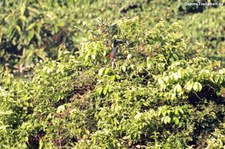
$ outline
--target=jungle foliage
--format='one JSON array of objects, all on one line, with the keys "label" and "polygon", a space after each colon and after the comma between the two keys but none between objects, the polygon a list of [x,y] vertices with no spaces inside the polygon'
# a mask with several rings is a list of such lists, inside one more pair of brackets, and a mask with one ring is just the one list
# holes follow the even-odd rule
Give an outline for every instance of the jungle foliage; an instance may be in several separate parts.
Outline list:
[{"label": "jungle foliage", "polygon": [[[202,8],[186,6],[183,1],[172,1],[154,0],[150,1],[128,0],[117,0],[113,1],[105,0],[70,0],[66,2],[58,0],[52,1],[23,0],[19,1],[1,0],[0,29],[1,66],[0,79],[0,148],[61,148],[113,148],[223,148],[225,143],[225,69],[223,64],[224,50],[225,15],[223,6]],[[122,41],[118,46],[119,51],[115,61],[116,65],[112,67],[109,55],[114,40]],[[26,73],[27,70],[30,74],[28,77]],[[23,77],[17,77],[20,73]]]}]

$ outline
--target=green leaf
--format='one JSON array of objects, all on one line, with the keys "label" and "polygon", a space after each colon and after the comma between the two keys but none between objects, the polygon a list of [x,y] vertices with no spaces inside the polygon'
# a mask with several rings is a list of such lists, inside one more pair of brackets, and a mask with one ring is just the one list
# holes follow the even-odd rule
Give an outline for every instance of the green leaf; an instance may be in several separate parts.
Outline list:
[{"label": "green leaf", "polygon": [[184,114],[184,111],[180,108],[177,110],[182,114]]},{"label": "green leaf", "polygon": [[106,95],[108,91],[108,86],[107,86],[103,88],[103,95]]},{"label": "green leaf", "polygon": [[173,120],[176,125],[180,124],[179,123],[179,119],[176,117],[174,117]]},{"label": "green leaf", "polygon": [[165,116],[164,119],[164,123],[166,124],[171,122],[171,118],[169,116]]},{"label": "green leaf", "polygon": [[183,91],[181,85],[179,83],[175,85],[174,90],[176,92],[181,93]]},{"label": "green leaf", "polygon": [[106,68],[100,68],[98,72],[98,75],[101,76],[102,76],[105,69]]},{"label": "green leaf", "polygon": [[21,5],[20,6],[20,16],[21,18],[24,14],[26,7],[26,2],[25,2]]},{"label": "green leaf", "polygon": [[184,88],[189,92],[192,90],[193,86],[193,82],[192,81],[188,81],[185,85]]},{"label": "green leaf", "polygon": [[36,22],[32,23],[25,29],[28,31],[34,28],[36,24]]},{"label": "green leaf", "polygon": [[39,149],[42,149],[43,147],[43,143],[42,138],[39,142]]},{"label": "green leaf", "polygon": [[96,90],[96,92],[99,96],[100,95],[102,94],[103,90],[102,86],[100,87]]},{"label": "green leaf", "polygon": [[116,79],[116,75],[112,75],[111,77],[110,75],[110,80],[114,80],[113,81]]},{"label": "green leaf", "polygon": [[21,29],[19,25],[16,25],[15,27],[19,34],[21,35]]},{"label": "green leaf", "polygon": [[197,92],[201,91],[202,89],[202,85],[198,82],[194,82],[193,85],[193,90]]},{"label": "green leaf", "polygon": [[123,72],[126,72],[126,66],[123,65],[122,68]]},{"label": "green leaf", "polygon": [[96,54],[94,53],[90,55],[92,56],[91,57],[93,60],[96,59]]},{"label": "green leaf", "polygon": [[104,74],[108,74],[110,70],[109,68],[105,68],[104,73]]},{"label": "green leaf", "polygon": [[29,43],[34,36],[35,32],[32,30],[33,31],[29,31],[27,38],[27,44],[29,44]]},{"label": "green leaf", "polygon": [[174,114],[178,116],[179,114],[178,108],[176,108],[174,113],[176,113]]},{"label": "green leaf", "polygon": [[127,56],[127,59],[131,59],[132,57],[131,53],[130,55],[129,53]]}]

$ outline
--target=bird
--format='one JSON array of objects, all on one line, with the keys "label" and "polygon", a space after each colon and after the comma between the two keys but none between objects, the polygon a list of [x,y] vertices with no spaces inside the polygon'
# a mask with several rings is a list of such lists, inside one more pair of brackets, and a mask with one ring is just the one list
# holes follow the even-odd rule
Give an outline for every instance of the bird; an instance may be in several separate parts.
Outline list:
[{"label": "bird", "polygon": [[111,50],[110,55],[110,59],[113,60],[114,60],[118,52],[117,40],[114,40],[112,49]]},{"label": "bird", "polygon": [[116,61],[116,56],[118,52],[118,43],[122,43],[124,41],[118,40],[115,39],[113,43],[113,46],[110,53],[110,58],[112,62],[112,67],[113,69],[115,65],[116,67],[115,59]]}]

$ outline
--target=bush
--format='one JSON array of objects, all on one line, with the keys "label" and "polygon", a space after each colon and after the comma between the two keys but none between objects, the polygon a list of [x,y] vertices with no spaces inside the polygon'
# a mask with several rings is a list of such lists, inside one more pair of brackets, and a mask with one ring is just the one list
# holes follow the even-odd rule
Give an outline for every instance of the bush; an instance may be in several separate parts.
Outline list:
[{"label": "bush", "polygon": [[[1,72],[1,90],[0,94],[1,112],[0,124],[2,129],[0,142],[1,148],[95,148],[194,148],[210,148],[215,146],[220,148],[224,147],[224,118],[225,114],[224,103],[224,79],[225,69],[221,68],[219,61],[212,61],[187,48],[190,41],[181,33],[182,25],[178,22],[171,25],[163,21],[151,29],[144,27],[142,19],[136,18],[115,21],[113,26],[103,22],[99,24],[98,30],[93,27],[93,35],[87,38],[87,42],[83,42],[82,49],[75,55],[71,54],[62,44],[58,50],[58,56],[56,60],[49,59],[36,65],[34,75],[30,81],[17,80],[11,75],[6,72]],[[112,68],[108,57],[113,39],[124,41],[118,46],[119,52],[116,61],[116,67]]]}]

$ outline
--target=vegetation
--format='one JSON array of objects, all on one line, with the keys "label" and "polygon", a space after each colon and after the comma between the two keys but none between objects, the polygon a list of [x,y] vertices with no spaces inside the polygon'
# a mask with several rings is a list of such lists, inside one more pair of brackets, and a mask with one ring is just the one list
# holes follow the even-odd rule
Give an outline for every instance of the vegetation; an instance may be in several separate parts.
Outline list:
[{"label": "vegetation", "polygon": [[[191,7],[180,1],[168,1],[154,0],[150,1],[128,0],[103,1],[91,0],[51,1],[22,0],[16,2],[8,0],[4,0],[0,2],[1,8],[1,23],[0,44],[2,65],[0,75],[0,148],[79,148],[186,148],[223,148],[225,143],[225,69],[223,64],[224,50],[224,7]],[[119,51],[113,68],[109,56],[114,40],[120,40],[118,47]]]}]

